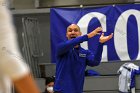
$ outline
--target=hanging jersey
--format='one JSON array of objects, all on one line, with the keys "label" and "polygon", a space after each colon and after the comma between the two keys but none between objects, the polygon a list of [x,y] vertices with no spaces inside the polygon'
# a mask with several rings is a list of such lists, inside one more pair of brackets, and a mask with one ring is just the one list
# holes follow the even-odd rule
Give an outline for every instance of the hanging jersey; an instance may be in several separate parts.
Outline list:
[{"label": "hanging jersey", "polygon": [[140,71],[139,66],[136,65],[132,63],[126,63],[122,65],[118,71],[119,75],[119,91],[124,92],[128,92],[135,93],[135,75],[140,74]]}]

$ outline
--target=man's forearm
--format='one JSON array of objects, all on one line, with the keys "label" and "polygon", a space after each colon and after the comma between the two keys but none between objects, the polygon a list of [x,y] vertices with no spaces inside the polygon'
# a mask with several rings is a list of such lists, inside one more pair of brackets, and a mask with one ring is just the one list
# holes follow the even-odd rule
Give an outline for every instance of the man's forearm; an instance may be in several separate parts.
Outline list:
[{"label": "man's forearm", "polygon": [[65,42],[58,45],[57,50],[57,55],[59,55],[63,54],[68,51],[72,48],[75,48],[73,47],[83,42],[88,40],[88,36],[87,35],[83,35],[85,36],[82,36],[75,38],[71,40],[69,40]]},{"label": "man's forearm", "polygon": [[17,80],[15,80],[13,81],[15,88],[16,89],[18,93],[40,93],[40,92],[33,78],[30,74],[28,74],[26,75],[21,78]]},{"label": "man's forearm", "polygon": [[97,28],[91,32],[87,34],[88,38],[91,38],[98,34],[103,30],[101,29],[103,28],[99,27]]},{"label": "man's forearm", "polygon": [[102,57],[103,45],[102,43],[99,43],[96,53],[95,54],[95,58],[94,56],[95,61],[100,62]]}]

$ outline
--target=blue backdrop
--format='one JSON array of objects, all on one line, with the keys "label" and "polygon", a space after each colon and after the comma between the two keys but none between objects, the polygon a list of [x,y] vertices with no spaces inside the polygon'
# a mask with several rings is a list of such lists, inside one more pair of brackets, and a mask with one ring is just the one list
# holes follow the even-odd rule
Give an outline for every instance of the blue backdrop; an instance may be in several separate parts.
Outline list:
[{"label": "blue backdrop", "polygon": [[[96,7],[86,8],[51,8],[50,16],[51,22],[51,55],[52,63],[55,63],[55,52],[57,44],[66,40],[67,40],[66,36],[66,32],[67,26],[68,26],[73,23],[78,24],[80,27],[83,34],[86,34],[90,32],[99,26],[102,26],[104,34],[106,35],[110,35],[108,34],[114,33],[114,37],[110,41],[106,42],[103,48],[105,48],[103,50],[102,61],[114,61],[118,60],[122,61],[131,60],[140,60],[140,12],[140,5],[138,4],[130,4],[126,5],[121,5],[109,6],[94,8]],[[97,36],[82,44],[80,45],[86,49],[90,49],[91,51],[95,52],[99,36]]]}]

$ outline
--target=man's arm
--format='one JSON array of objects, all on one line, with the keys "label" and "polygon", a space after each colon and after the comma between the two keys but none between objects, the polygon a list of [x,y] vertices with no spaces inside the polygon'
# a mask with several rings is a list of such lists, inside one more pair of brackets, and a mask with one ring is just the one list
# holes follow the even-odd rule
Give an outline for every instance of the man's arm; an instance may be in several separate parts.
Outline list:
[{"label": "man's arm", "polygon": [[2,61],[0,65],[1,66],[1,70],[5,75],[9,77],[12,82],[15,86],[15,88],[18,92],[19,93],[40,93],[38,88],[37,87],[37,86],[34,79],[31,75],[31,73],[27,64],[22,60],[18,57],[12,57],[14,56],[9,57],[9,55],[4,56],[6,57],[2,57],[1,61],[2,59]]},{"label": "man's arm", "polygon": [[38,88],[33,77],[29,74],[28,74],[24,76],[19,79],[13,81],[15,88],[16,89],[18,93],[40,93]]},{"label": "man's arm", "polygon": [[102,33],[102,28],[101,27],[97,27],[96,29],[91,32],[87,34],[88,38],[91,38],[98,34],[100,34],[101,31]]},{"label": "man's arm", "polygon": [[[107,42],[109,40],[113,37],[113,33],[109,34],[111,35],[105,36],[104,37],[104,33],[102,33],[99,40],[99,44],[97,49],[95,53],[96,54],[94,54],[90,52],[88,53],[87,58],[87,65],[91,66],[95,66],[99,65],[102,57],[103,45],[103,43]],[[88,34],[88,37],[91,38],[93,36],[95,36],[95,31],[97,35],[100,31],[101,29],[99,26],[96,30]]]},{"label": "man's arm", "polygon": [[65,42],[58,45],[57,50],[57,55],[61,55],[65,53],[69,50],[73,48],[75,48],[73,47],[83,42],[88,40],[88,38],[91,38],[98,34],[100,34],[98,33],[102,31],[102,29],[103,28],[99,27],[97,28],[88,34],[83,36],[78,37],[71,40],[69,40]]},{"label": "man's arm", "polygon": [[68,40],[65,42],[59,44],[57,48],[57,55],[61,55],[64,54],[71,49],[75,47],[73,46],[75,46],[83,42],[88,40],[88,36],[86,35],[82,36],[80,36],[70,40]]},{"label": "man's arm", "polygon": [[87,65],[90,66],[95,66],[99,65],[102,57],[103,45],[102,43],[99,43],[98,47],[95,53],[94,54],[90,51],[88,51],[87,58]]}]

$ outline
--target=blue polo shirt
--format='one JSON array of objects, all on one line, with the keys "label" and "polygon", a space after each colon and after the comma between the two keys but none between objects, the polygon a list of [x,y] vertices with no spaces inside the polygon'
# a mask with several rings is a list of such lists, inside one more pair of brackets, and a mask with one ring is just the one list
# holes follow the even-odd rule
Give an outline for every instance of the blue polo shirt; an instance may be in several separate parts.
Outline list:
[{"label": "blue polo shirt", "polygon": [[79,45],[83,42],[88,40],[88,36],[86,35],[84,35],[64,42],[59,44],[57,48],[57,52],[56,54],[57,58],[56,67],[56,76],[54,88],[54,91],[59,91],[61,93],[82,93],[83,89],[85,73],[85,70],[87,65],[92,66],[96,66],[100,64],[102,52],[103,46],[101,43],[99,44],[97,52],[94,55],[91,51],[83,49],[83,48],[79,46],[78,48],[74,48],[74,46]]}]

